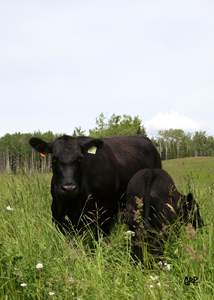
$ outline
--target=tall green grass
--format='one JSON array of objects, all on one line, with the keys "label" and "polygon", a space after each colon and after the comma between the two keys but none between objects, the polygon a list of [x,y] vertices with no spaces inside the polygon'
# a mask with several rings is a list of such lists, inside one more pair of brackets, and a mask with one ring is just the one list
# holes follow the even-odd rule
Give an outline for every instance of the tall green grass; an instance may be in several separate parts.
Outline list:
[{"label": "tall green grass", "polygon": [[[109,237],[104,237],[100,234],[98,240],[96,241],[90,228],[86,228],[84,234],[72,234],[65,237],[53,226],[51,219],[51,201],[50,188],[51,174],[0,174],[0,207],[1,211],[0,234],[0,299],[88,299],[213,299],[214,289],[214,247],[212,242],[213,232],[213,202],[214,193],[213,180],[214,158],[208,158],[186,159],[163,161],[163,168],[172,176],[179,191],[186,193],[191,191],[199,204],[202,217],[205,221],[205,225],[202,231],[198,230],[195,237],[189,237],[188,228],[183,226],[178,237],[172,227],[165,245],[163,264],[154,263],[149,267],[144,264],[133,259],[131,252],[131,240],[126,233],[128,229],[119,215],[116,223]],[[191,277],[198,276],[197,284],[184,285],[185,276]],[[40,269],[35,268],[38,263],[44,266]],[[13,210],[7,210],[8,206]],[[22,286],[23,282],[28,286]]]}]

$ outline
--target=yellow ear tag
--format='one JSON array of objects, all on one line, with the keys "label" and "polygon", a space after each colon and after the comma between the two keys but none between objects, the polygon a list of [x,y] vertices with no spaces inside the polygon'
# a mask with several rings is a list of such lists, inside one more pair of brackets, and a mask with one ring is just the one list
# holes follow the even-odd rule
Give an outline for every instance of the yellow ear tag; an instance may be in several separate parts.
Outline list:
[{"label": "yellow ear tag", "polygon": [[89,148],[87,152],[90,154],[96,154],[97,148],[94,146],[93,146]]},{"label": "yellow ear tag", "polygon": [[41,156],[44,157],[46,156],[46,154],[40,153]]}]

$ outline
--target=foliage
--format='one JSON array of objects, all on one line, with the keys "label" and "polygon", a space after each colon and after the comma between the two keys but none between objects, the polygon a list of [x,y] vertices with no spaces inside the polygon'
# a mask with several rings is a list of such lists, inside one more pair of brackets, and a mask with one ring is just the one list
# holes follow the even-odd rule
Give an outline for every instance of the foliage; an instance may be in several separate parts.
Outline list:
[{"label": "foliage", "polygon": [[72,137],[73,136],[74,137],[81,136],[85,136],[85,131],[80,128],[82,127],[75,127],[73,133]]},{"label": "foliage", "polygon": [[169,159],[186,157],[201,156],[209,156],[214,154],[214,138],[211,136],[207,136],[205,131],[197,131],[193,134],[189,133],[185,133],[182,129],[170,129],[168,130],[159,130],[158,136],[152,138],[153,143],[155,144],[160,153],[162,159]]},{"label": "foliage", "polygon": [[146,135],[146,131],[143,125],[142,126],[142,122],[137,116],[133,118],[129,115],[125,115],[125,114],[122,116],[113,114],[108,121],[107,118],[102,112],[97,119],[96,117],[96,125],[97,125],[94,129],[90,130],[89,131],[89,135],[96,138],[116,136],[117,135],[132,135],[141,134]]},{"label": "foliage", "polygon": [[[100,234],[98,240],[94,239],[92,232],[87,227],[84,235],[72,234],[65,237],[52,225],[50,208],[51,204],[50,186],[51,174],[34,173],[30,174],[21,173],[13,174],[4,173],[0,174],[1,219],[0,228],[0,299],[55,299],[80,299],[85,300],[98,299],[213,299],[214,287],[213,279],[214,275],[214,246],[212,242],[212,237],[214,233],[213,225],[214,173],[214,158],[190,158],[164,161],[163,168],[167,170],[175,181],[179,191],[187,191],[191,189],[200,206],[202,216],[205,222],[204,232],[196,231],[196,237],[188,238],[186,225],[181,228],[179,236],[171,229],[169,238],[165,246],[163,261],[167,266],[155,263],[147,269],[142,263],[134,260],[131,254],[130,240],[126,239],[127,227],[120,218],[107,239]],[[184,281],[186,276],[191,277],[198,276],[198,285],[191,283],[185,286]],[[44,266],[40,269],[35,268],[38,263]],[[194,258],[189,255],[194,252]],[[55,293],[51,297],[50,293]]]},{"label": "foliage", "polygon": [[44,133],[38,132],[22,134],[19,132],[11,135],[7,134],[3,137],[0,138],[0,171],[6,170],[16,172],[23,169],[25,172],[30,171],[34,171],[39,170],[43,172],[50,169],[50,158],[42,159],[38,153],[32,149],[29,145],[29,140],[32,136],[37,137],[43,139],[47,142],[50,142],[63,134],[54,134],[50,131]]}]

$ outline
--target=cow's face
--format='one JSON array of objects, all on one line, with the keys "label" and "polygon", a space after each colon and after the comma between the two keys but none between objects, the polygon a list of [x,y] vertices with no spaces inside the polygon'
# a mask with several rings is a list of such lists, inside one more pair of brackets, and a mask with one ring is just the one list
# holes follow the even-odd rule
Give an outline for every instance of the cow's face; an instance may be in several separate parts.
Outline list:
[{"label": "cow's face", "polygon": [[57,140],[53,143],[52,152],[52,167],[55,186],[58,195],[65,196],[75,196],[79,194],[79,185],[81,173],[81,164],[84,157],[85,150],[84,147],[77,139],[69,137],[70,138]]},{"label": "cow's face", "polygon": [[[184,204],[186,208],[185,208],[187,216],[192,223],[195,229],[197,225],[200,227],[202,227],[204,224],[204,222],[201,216],[200,217],[199,206],[196,201],[193,197],[191,193],[189,193],[185,198],[185,202]],[[185,213],[184,214],[185,216]]]},{"label": "cow's face", "polygon": [[56,192],[61,198],[69,196],[70,197],[76,197],[79,193],[80,185],[82,178],[82,174],[84,171],[82,166],[85,158],[87,154],[88,149],[95,147],[98,149],[102,147],[103,143],[100,139],[94,139],[84,144],[77,138],[69,136],[63,136],[50,143],[45,142],[40,139],[34,138],[30,139],[31,146],[41,153],[51,153],[52,157],[52,166],[54,183],[54,187]]}]

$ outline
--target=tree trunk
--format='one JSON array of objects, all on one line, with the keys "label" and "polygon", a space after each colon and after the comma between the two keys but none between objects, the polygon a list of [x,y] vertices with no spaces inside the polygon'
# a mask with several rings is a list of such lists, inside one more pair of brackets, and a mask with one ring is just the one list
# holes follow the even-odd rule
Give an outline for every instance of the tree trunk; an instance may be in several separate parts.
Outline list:
[{"label": "tree trunk", "polygon": [[7,147],[6,152],[6,170],[9,172],[11,170],[10,165],[9,152]]}]

